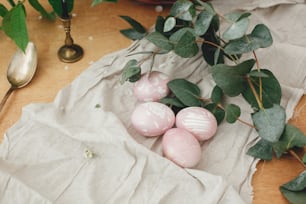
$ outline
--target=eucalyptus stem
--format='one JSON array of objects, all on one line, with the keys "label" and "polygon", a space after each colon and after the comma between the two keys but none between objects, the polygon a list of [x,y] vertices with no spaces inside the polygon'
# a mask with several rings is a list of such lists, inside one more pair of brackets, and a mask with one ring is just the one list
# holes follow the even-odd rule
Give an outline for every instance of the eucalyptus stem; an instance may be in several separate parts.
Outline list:
[{"label": "eucalyptus stem", "polygon": [[289,150],[289,153],[296,159],[297,159],[298,162],[302,165],[305,170],[306,168],[306,166],[299,156],[296,154],[297,153],[292,150]]},{"label": "eucalyptus stem", "polygon": [[[262,86],[262,79],[259,75],[259,93],[260,101],[262,101],[262,95],[263,97],[262,91],[263,93]],[[256,62],[256,66],[259,73],[260,72],[260,68],[259,61],[258,59],[255,51],[253,51],[253,54]]]},{"label": "eucalyptus stem", "polygon": [[260,99],[261,98],[257,95],[259,94],[257,93],[255,88],[252,82],[249,77],[246,77],[247,82],[250,87],[253,94],[255,98],[260,109],[264,109],[262,102]]}]

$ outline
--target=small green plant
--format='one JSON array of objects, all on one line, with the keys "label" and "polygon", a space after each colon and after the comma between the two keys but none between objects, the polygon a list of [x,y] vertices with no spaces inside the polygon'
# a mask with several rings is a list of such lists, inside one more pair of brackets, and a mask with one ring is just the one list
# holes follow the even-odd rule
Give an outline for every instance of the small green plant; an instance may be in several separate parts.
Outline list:
[{"label": "small green plant", "polygon": [[[29,41],[29,37],[26,21],[26,10],[24,4],[27,0],[20,0],[16,1],[12,0],[7,0],[10,7],[6,7],[4,4],[0,3],[0,15],[2,18],[2,23],[0,28],[7,36],[11,38],[20,49],[24,51]],[[48,0],[48,2],[52,7],[52,11],[47,11],[38,0],[28,0],[28,3],[36,10],[40,13],[42,17],[52,21],[56,20],[56,16],[62,16],[62,0]],[[68,12],[71,12],[74,4],[74,0],[66,0],[67,4]],[[106,1],[100,0],[92,0],[92,7]],[[116,2],[116,0],[105,0],[108,2]]]},{"label": "small green plant", "polygon": [[[260,140],[248,150],[247,154],[265,160],[271,160],[274,154],[279,159],[285,154],[290,154],[302,164],[305,170],[294,180],[281,186],[280,190],[291,203],[303,203],[306,199],[306,166],[294,151],[298,148],[303,148],[306,144],[306,136],[296,127],[286,123],[286,114],[284,108],[280,105],[282,95],[281,87],[277,79],[271,71],[263,68],[256,55],[256,50],[260,48],[266,48],[272,45],[273,39],[268,27],[263,24],[257,24],[248,34],[251,12],[234,12],[222,15],[215,10],[212,4],[198,0],[194,2],[186,0],[177,0],[171,8],[169,16],[163,17],[159,16],[156,20],[154,32],[147,32],[141,24],[132,18],[124,16],[123,18],[132,26],[120,32],[132,40],[145,38],[156,46],[156,50],[150,50],[135,54],[148,55],[144,58],[153,60],[151,71],[154,64],[154,56],[172,52],[183,58],[189,58],[197,55],[200,50],[204,59],[211,67],[212,76],[216,85],[212,91],[211,97],[202,99],[199,86],[184,79],[175,79],[169,82],[168,86],[172,94],[159,101],[166,104],[177,110],[191,106],[199,106],[210,110],[215,116],[219,124],[224,121],[231,123],[238,121],[255,129],[258,133]],[[249,104],[253,111],[250,116],[252,120],[252,125],[240,119],[241,110],[238,104],[225,104],[223,96],[232,97],[241,96]],[[138,62],[134,59],[127,63],[123,69],[122,80],[133,82],[140,78],[142,60]],[[228,27],[223,31],[220,30],[220,20],[227,22]],[[247,56],[242,59],[242,55]]]}]

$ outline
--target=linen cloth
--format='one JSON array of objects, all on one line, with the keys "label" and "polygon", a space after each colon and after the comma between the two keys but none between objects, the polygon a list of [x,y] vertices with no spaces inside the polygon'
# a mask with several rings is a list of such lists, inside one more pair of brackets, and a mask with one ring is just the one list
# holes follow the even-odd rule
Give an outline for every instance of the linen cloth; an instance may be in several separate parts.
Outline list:
[{"label": "linen cloth", "polygon": [[[138,103],[133,95],[131,83],[120,84],[122,69],[128,60],[136,58],[140,60],[146,56],[137,55],[128,58],[128,54],[155,49],[153,45],[145,40],[132,43],[130,47],[103,57],[88,68],[68,86],[59,92],[54,102],[47,104],[31,104],[25,107],[19,121],[8,130],[0,147],[0,203],[7,204],[37,203],[76,204],[93,204],[97,203],[120,204],[130,203],[135,204],[154,203],[169,204],[201,204],[228,204],[252,203],[252,190],[251,181],[258,160],[246,155],[247,150],[258,138],[254,130],[240,123],[231,124],[221,123],[215,137],[202,145],[202,160],[195,168],[191,169],[179,167],[162,156],[161,138],[146,138],[138,134],[131,125],[130,117],[134,108]],[[267,25],[271,30],[274,40],[272,47],[257,52],[261,65],[273,71],[281,83],[283,93],[282,104],[286,110],[288,119],[292,116],[294,108],[306,89],[306,38],[304,30],[306,26],[306,5],[301,1],[243,1],[227,0],[225,5],[216,0],[214,3],[219,12],[228,11],[233,8],[252,10],[252,24],[261,22]],[[200,54],[190,59],[183,59],[172,53],[156,57],[153,70],[160,70],[173,78],[185,78],[200,85],[203,97],[209,97],[211,89],[214,85],[209,68]],[[240,97],[225,99],[242,107],[242,119],[250,121],[251,108]],[[151,61],[143,63],[143,72],[148,71]]]}]

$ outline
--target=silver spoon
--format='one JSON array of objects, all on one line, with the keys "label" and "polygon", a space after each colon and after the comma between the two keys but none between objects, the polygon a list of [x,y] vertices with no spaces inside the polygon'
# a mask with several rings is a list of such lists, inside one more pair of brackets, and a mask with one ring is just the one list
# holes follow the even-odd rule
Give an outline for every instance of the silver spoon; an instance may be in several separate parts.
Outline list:
[{"label": "silver spoon", "polygon": [[24,52],[19,49],[17,51],[13,57],[8,67],[7,74],[7,78],[11,86],[8,91],[7,91],[0,104],[0,112],[1,112],[7,100],[11,94],[15,89],[21,88],[27,85],[32,79],[35,73],[37,66],[37,51],[35,46],[33,42],[29,42],[26,48],[25,52]]}]

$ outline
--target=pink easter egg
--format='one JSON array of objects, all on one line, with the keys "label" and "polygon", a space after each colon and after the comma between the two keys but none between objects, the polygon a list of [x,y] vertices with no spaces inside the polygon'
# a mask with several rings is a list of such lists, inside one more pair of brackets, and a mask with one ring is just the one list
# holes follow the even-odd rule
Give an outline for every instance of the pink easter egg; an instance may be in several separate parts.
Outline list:
[{"label": "pink easter egg", "polygon": [[201,147],[197,139],[189,132],[183,129],[177,128],[172,128],[167,131],[164,135],[162,141],[162,147],[164,156],[178,165],[182,167],[190,168],[196,166],[199,162],[201,158]]},{"label": "pink easter egg", "polygon": [[193,134],[199,141],[209,140],[212,136],[214,136],[217,130],[217,121],[215,117],[211,112],[206,109],[199,107],[189,107],[181,110],[177,113],[176,118],[176,123],[175,123],[178,128],[181,128],[186,130]]},{"label": "pink easter egg", "polygon": [[155,102],[144,102],[146,103],[139,104],[135,109],[132,114],[131,118],[132,124],[136,131],[145,136],[158,136],[164,134],[168,129],[172,128],[175,122],[175,116],[172,110],[167,106],[161,103]]},{"label": "pink easter egg", "polygon": [[157,101],[162,98],[168,95],[170,91],[167,85],[169,81],[169,77],[165,74],[161,72],[155,71],[153,71],[150,73],[143,74],[141,78],[136,82],[135,83],[133,88],[134,94],[139,101],[146,101],[144,102],[153,101]]}]

